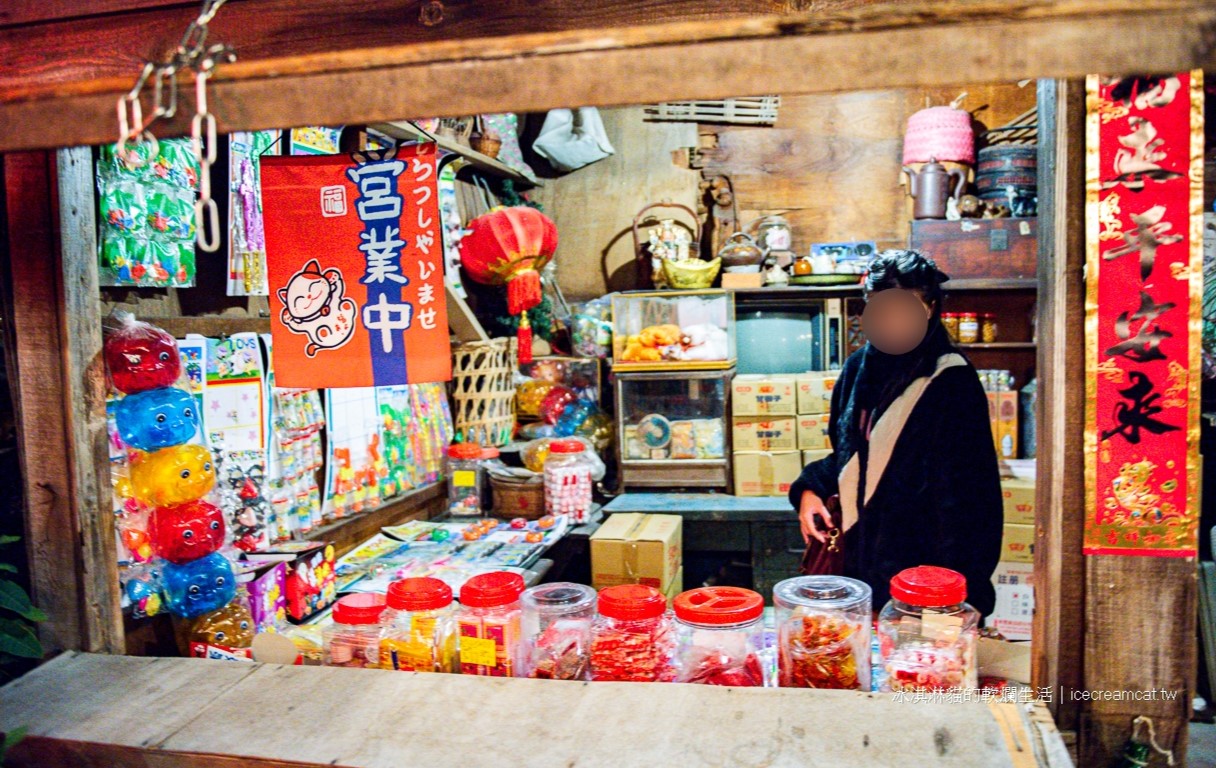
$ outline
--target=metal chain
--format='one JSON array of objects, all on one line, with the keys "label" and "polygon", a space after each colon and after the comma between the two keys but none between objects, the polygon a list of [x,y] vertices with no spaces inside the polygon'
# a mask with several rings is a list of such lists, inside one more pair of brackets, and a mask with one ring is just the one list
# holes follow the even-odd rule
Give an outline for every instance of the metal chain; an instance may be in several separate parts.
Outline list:
[{"label": "metal chain", "polygon": [[[119,133],[116,156],[130,168],[137,168],[147,161],[127,145],[149,142],[149,158],[159,155],[158,143],[149,128],[156,120],[173,118],[178,110],[178,74],[189,69],[195,72],[196,111],[191,124],[192,150],[199,167],[199,197],[195,205],[196,236],[199,247],[208,253],[217,250],[221,239],[217,204],[211,194],[210,170],[217,158],[217,131],[215,117],[208,111],[206,87],[219,62],[235,61],[235,51],[223,44],[207,46],[209,24],[226,0],[203,0],[200,14],[188,27],[170,60],[162,64],[146,61],[132,89],[117,101],[117,110]],[[153,111],[145,121],[140,95],[152,79]]]}]

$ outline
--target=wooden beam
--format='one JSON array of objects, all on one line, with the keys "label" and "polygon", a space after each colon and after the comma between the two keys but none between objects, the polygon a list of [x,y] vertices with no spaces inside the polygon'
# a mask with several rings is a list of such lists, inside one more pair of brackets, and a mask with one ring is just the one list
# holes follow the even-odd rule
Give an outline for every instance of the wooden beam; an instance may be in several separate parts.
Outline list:
[{"label": "wooden beam", "polygon": [[[807,93],[956,83],[959,79],[1008,81],[1031,77],[1080,77],[1091,71],[1168,71],[1216,65],[1216,7],[1204,0],[1029,0],[1015,4],[993,0],[968,0],[949,4],[885,2],[845,11],[708,22],[691,22],[575,32],[553,32],[395,46],[350,48],[335,52],[242,61],[224,66],[212,84],[210,103],[222,132],[312,123],[341,124],[508,110],[534,111],[570,105],[619,105],[675,98],[717,98],[757,92]],[[126,77],[86,79],[5,91],[0,109],[0,150],[110,141],[115,137],[114,99],[131,87],[135,66]],[[176,120],[157,129],[161,135],[185,134],[190,110],[183,106]]]},{"label": "wooden beam", "polygon": [[82,649],[118,653],[124,648],[119,588],[115,565],[117,560],[106,421],[107,386],[102,351],[102,323],[97,264],[98,254],[95,187],[92,153],[89,147],[75,147],[57,152],[57,204],[59,223],[59,300],[56,305],[61,314],[58,350],[62,360],[69,446],[72,509],[79,533],[82,625],[84,633]]},{"label": "wooden beam", "polygon": [[1038,468],[1036,492],[1035,602],[1032,676],[1035,687],[1052,689],[1051,707],[1061,730],[1076,730],[1080,702],[1071,699],[1071,691],[1082,689],[1085,570],[1081,549],[1085,509],[1083,452],[1084,380],[1074,374],[1084,366],[1084,308],[1085,90],[1084,81],[1045,81],[1039,83],[1040,188],[1039,255],[1039,378],[1037,404]]}]

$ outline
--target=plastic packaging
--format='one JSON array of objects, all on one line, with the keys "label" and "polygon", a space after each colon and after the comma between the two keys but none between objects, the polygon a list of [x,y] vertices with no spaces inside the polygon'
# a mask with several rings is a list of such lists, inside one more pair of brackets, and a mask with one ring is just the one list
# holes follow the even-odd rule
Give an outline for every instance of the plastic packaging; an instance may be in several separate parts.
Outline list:
[{"label": "plastic packaging", "polygon": [[881,611],[878,622],[880,649],[886,675],[883,690],[927,692],[964,689],[971,690],[977,688],[976,647],[980,615],[966,601],[966,580],[960,573],[931,565],[902,570],[890,582],[891,600]]},{"label": "plastic packaging", "polygon": [[223,545],[225,537],[224,513],[220,508],[206,501],[198,500],[171,507],[158,507],[149,514],[148,535],[152,553],[174,564],[183,564],[215,552]]},{"label": "plastic packaging", "polygon": [[234,599],[222,608],[195,618],[187,624],[184,631],[185,648],[187,655],[198,658],[239,659],[251,659],[250,649],[255,634],[255,630],[249,609],[242,599]]},{"label": "plastic packaging", "polygon": [[541,406],[545,398],[555,386],[553,382],[534,379],[525,379],[516,386],[516,411],[519,416],[539,418]]},{"label": "plastic packaging", "polygon": [[577,440],[556,440],[549,445],[549,458],[544,465],[546,513],[550,515],[567,515],[572,523],[581,525],[589,520],[592,504],[592,463],[584,456],[585,445]]},{"label": "plastic packaging", "polygon": [[566,408],[578,399],[577,395],[573,390],[560,386],[554,386],[546,395],[540,406],[540,415],[545,422],[551,425],[556,425]]},{"label": "plastic packaging", "polygon": [[457,663],[455,614],[452,589],[446,584],[436,578],[423,577],[400,580],[389,584],[386,597],[386,608],[381,617],[380,664],[383,669],[422,672],[454,672]]},{"label": "plastic packaging", "polygon": [[612,346],[611,298],[602,297],[574,307],[571,332],[574,354],[580,357],[605,359],[612,355]]},{"label": "plastic packaging", "polygon": [[541,585],[527,590],[522,597],[522,635],[523,643],[518,676],[542,679],[575,680],[590,680],[590,657],[592,625],[595,617],[597,596],[595,590],[585,585],[559,582]]},{"label": "plastic packaging", "polygon": [[380,620],[386,606],[386,599],[384,595],[372,593],[346,595],[338,600],[333,611],[333,625],[323,630],[323,665],[330,666],[361,668],[380,668]]},{"label": "plastic packaging", "polygon": [[575,434],[590,417],[596,413],[596,408],[590,401],[578,399],[567,406],[559,417],[557,422],[554,426],[555,435],[559,437],[569,437]]},{"label": "plastic packaging", "polygon": [[482,500],[487,482],[482,461],[483,451],[482,446],[472,443],[457,443],[448,448],[448,513],[454,517],[482,517]]},{"label": "plastic packaging", "polygon": [[157,506],[172,506],[200,499],[212,489],[215,483],[215,472],[210,451],[201,446],[186,444],[161,449],[153,453],[140,455],[132,459],[130,470],[130,495],[142,503]]},{"label": "plastic packaging", "polygon": [[643,585],[620,585],[601,590],[598,600],[598,617],[593,626],[591,653],[592,679],[599,681],[627,681],[644,682],[669,681],[672,675],[671,660],[674,641],[671,618],[667,610],[667,600],[657,589]]},{"label": "plastic packaging", "polygon": [[112,383],[117,390],[127,394],[133,394],[157,388],[170,387],[177,381],[181,373],[181,360],[174,337],[165,331],[150,324],[138,321],[128,314],[119,316],[120,328],[108,334],[104,342],[103,353]]},{"label": "plastic packaging", "polygon": [[151,451],[188,442],[195,436],[199,428],[199,419],[196,398],[183,390],[171,387],[164,387],[144,391],[124,397],[115,404],[115,418],[119,436],[126,445],[144,451]]},{"label": "plastic packaging", "polygon": [[868,585],[857,580],[836,576],[804,576],[780,581],[774,589],[778,633],[779,687],[870,690],[871,607],[872,591]]},{"label": "plastic packaging", "polygon": [[167,607],[171,613],[184,618],[194,618],[219,609],[228,604],[236,595],[236,577],[230,561],[220,553],[214,552],[203,557],[183,564],[167,563],[163,566],[163,580]]},{"label": "plastic packaging", "polygon": [[742,687],[761,687],[765,685],[764,666],[759,655],[764,645],[763,613],[764,601],[761,595],[751,590],[732,587],[705,587],[684,592],[675,598],[675,650],[673,660],[673,678],[675,682]]},{"label": "plastic packaging", "polygon": [[460,592],[461,605],[457,616],[461,673],[483,676],[513,677],[518,666],[521,612],[520,598],[525,588],[524,580],[519,574],[507,572],[495,572],[476,576],[466,582]]}]

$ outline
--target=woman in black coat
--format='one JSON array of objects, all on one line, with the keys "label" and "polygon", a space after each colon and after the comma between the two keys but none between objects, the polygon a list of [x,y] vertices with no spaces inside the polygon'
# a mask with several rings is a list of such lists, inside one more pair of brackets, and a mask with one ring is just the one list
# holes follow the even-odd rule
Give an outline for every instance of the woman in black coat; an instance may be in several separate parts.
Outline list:
[{"label": "woman in black coat", "polygon": [[966,576],[969,603],[985,616],[993,611],[996,597],[990,579],[999,559],[1003,520],[1002,495],[987,398],[974,367],[956,351],[941,323],[942,282],[948,279],[930,259],[915,251],[887,251],[876,257],[864,286],[867,308],[862,322],[870,342],[847,359],[833,392],[829,427],[833,454],[807,466],[791,488],[790,500],[799,515],[804,537],[823,541],[832,522],[824,501],[838,495],[841,502],[845,575],[863,580],[873,588],[875,611],[889,600],[889,581],[898,571],[923,564],[950,568]]}]

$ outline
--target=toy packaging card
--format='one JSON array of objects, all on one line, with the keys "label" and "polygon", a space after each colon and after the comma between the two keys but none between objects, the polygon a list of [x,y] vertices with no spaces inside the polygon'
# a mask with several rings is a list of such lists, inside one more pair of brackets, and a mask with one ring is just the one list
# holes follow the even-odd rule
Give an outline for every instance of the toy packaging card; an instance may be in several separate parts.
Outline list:
[{"label": "toy packaging card", "polygon": [[331,605],[337,598],[334,549],[331,543],[302,541],[274,544],[268,551],[245,555],[248,561],[265,563],[282,562],[286,565],[285,591],[287,616],[288,622],[297,623],[305,621]]}]

